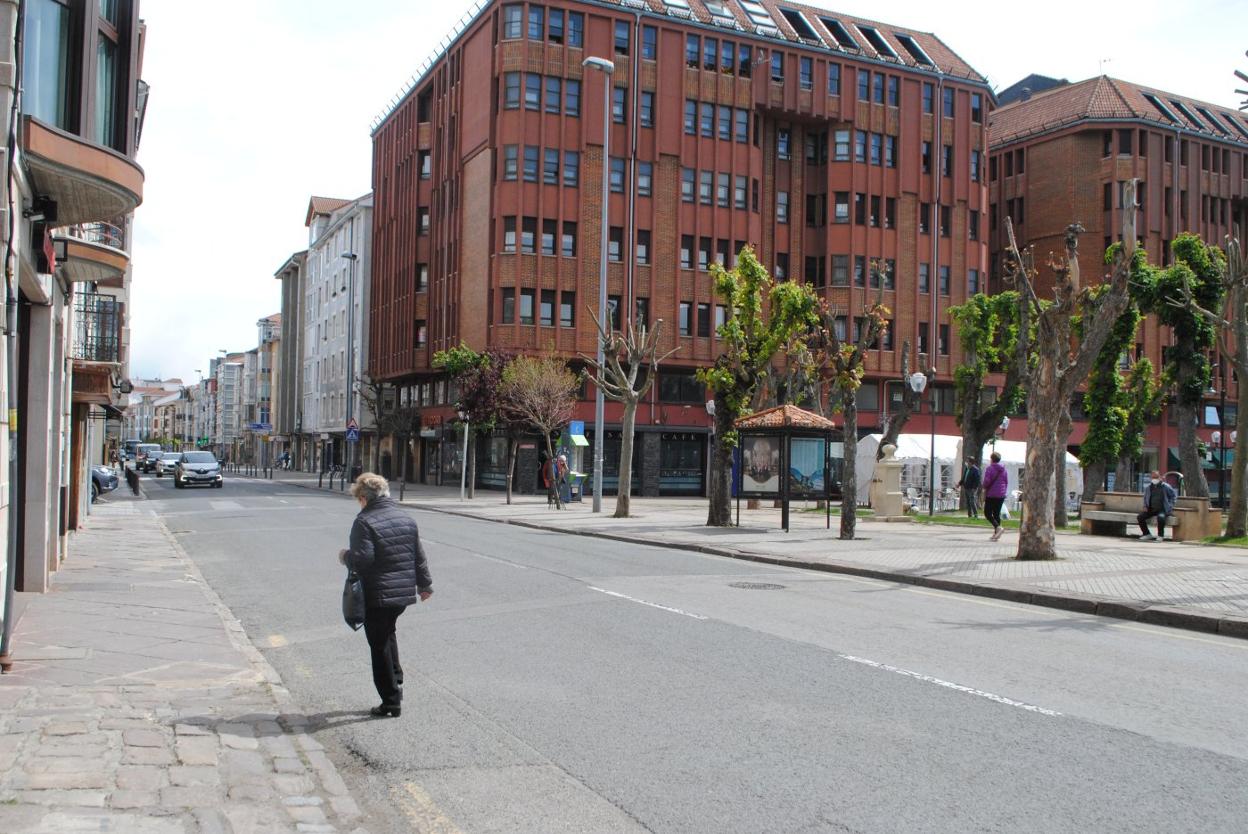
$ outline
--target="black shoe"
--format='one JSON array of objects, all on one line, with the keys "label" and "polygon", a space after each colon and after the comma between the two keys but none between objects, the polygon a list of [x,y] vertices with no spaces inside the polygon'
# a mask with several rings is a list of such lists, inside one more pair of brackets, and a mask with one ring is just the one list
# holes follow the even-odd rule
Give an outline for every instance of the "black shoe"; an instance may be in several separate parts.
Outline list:
[{"label": "black shoe", "polygon": [[382,704],[369,710],[371,716],[378,717],[400,717],[401,713],[401,707],[397,705],[390,705]]}]

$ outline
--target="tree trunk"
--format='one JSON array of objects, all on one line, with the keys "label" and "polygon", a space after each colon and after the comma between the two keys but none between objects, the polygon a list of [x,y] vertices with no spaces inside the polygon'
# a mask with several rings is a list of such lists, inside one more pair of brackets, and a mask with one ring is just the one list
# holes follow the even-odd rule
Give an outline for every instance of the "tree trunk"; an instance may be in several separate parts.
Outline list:
[{"label": "tree trunk", "polygon": [[[851,540],[855,538],[857,497],[856,477],[857,417],[856,398],[852,392],[842,394],[843,438],[843,448],[842,505],[839,538],[843,540]],[[787,473],[782,473],[782,477],[788,477]]]},{"label": "tree trunk", "polygon": [[1062,410],[1058,423],[1053,465],[1055,489],[1053,511],[1055,528],[1065,528],[1068,523],[1068,516],[1066,506],[1066,463],[1067,443],[1071,430],[1071,420],[1069,406],[1065,405]]},{"label": "tree trunk", "polygon": [[1134,491],[1135,484],[1132,476],[1132,472],[1135,462],[1132,458],[1123,456],[1118,459],[1115,471],[1115,476],[1114,491]]},{"label": "tree trunk", "polygon": [[[1090,502],[1095,500],[1095,493],[1103,489],[1108,468],[1108,464],[1103,461],[1094,461],[1088,466],[1084,468],[1084,485],[1081,497],[1081,502]],[[1118,466],[1122,467],[1123,461],[1119,459]],[[1117,475],[1114,480],[1118,481]]]},{"label": "tree trunk", "polygon": [[[1055,488],[1053,467],[1057,445],[1057,425],[1061,417],[1062,401],[1034,389],[1029,393],[1028,414],[1028,435],[1026,477],[1027,487],[1024,493],[1024,505],[1019,531],[1017,558],[1024,560],[1043,560],[1056,558],[1053,508]],[[1042,357],[1041,362],[1051,361]]]},{"label": "tree trunk", "polygon": [[[965,472],[965,460],[969,457],[974,459],[981,470],[982,475],[984,456],[984,442],[977,432],[973,421],[964,420],[962,428],[962,439],[961,460],[956,461],[957,471]],[[967,499],[965,490],[959,489],[958,501],[960,510],[967,511]]]},{"label": "tree trunk", "polygon": [[635,397],[626,397],[623,402],[622,430],[619,465],[618,463],[619,480],[614,518],[628,518],[630,514],[631,484],[635,423],[635,418],[638,402]]},{"label": "tree trunk", "polygon": [[[1248,458],[1248,386],[1241,375],[1241,382],[1239,386],[1236,426],[1236,441],[1234,445],[1234,460],[1232,466],[1230,500],[1228,506],[1226,535],[1237,537],[1248,535]],[[1244,341],[1244,352],[1248,353],[1248,341]]]},{"label": "tree trunk", "polygon": [[[1196,497],[1209,497],[1208,486],[1206,482],[1198,449],[1198,439],[1196,431],[1199,405],[1177,404],[1176,409],[1178,418],[1178,435],[1181,470],[1183,475],[1185,495]],[[1163,449],[1160,454],[1166,454]]]},{"label": "tree trunk", "polygon": [[477,455],[477,436],[470,434],[468,446],[469,447],[468,454],[467,494],[469,499],[475,498],[476,463]]},{"label": "tree trunk", "polygon": [[517,445],[514,437],[507,437],[507,456],[506,479],[506,502],[508,505],[512,504],[513,486],[515,465],[517,456]]},{"label": "tree trunk", "polygon": [[731,503],[731,475],[733,447],[729,442],[728,436],[732,428],[728,405],[717,396],[715,400],[716,409],[715,422],[715,432],[708,481],[708,495],[709,501],[707,526],[726,527],[732,526]]}]

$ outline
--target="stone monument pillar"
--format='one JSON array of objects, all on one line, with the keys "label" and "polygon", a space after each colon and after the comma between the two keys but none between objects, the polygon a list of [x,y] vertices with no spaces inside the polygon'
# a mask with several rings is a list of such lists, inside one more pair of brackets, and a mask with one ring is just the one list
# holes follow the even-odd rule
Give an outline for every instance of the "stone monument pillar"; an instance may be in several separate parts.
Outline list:
[{"label": "stone monument pillar", "polygon": [[895,457],[896,445],[889,444],[884,446],[884,457],[876,463],[874,476],[870,485],[870,503],[874,513],[872,520],[879,521],[907,521],[911,519],[903,513],[904,500],[900,484],[903,463]]}]

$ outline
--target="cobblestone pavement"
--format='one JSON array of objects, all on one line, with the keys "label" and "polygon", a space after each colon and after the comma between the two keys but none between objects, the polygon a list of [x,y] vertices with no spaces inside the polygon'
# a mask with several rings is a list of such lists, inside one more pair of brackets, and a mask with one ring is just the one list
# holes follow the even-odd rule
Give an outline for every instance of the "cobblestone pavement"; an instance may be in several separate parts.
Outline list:
[{"label": "cobblestone pavement", "polygon": [[46,595],[32,596],[14,634],[14,667],[0,678],[0,831],[10,834],[58,834],[81,831],[151,834],[167,832],[362,832],[360,811],[336,769],[310,731],[317,717],[299,714],[277,676],[157,518],[138,501],[114,495],[94,507],[85,529],[73,536],[69,556]]},{"label": "cobblestone pavement", "polygon": [[[560,531],[693,549],[750,559],[759,558],[810,567],[876,574],[973,593],[983,593],[1096,613],[1103,613],[1222,632],[1248,637],[1248,549],[1141,540],[1058,532],[1059,560],[1015,561],[1016,532],[1007,532],[998,543],[988,541],[989,528],[873,521],[869,516],[860,517],[855,541],[837,539],[839,518],[833,515],[829,531],[823,513],[802,511],[795,503],[788,534],[780,529],[780,510],[769,506],[740,512],[740,528],[706,528],[706,499],[632,498],[630,518],[611,518],[616,499],[606,496],[601,514],[592,514],[589,500],[573,503],[560,512],[547,507],[545,496],[516,495],[509,506],[500,492],[478,490],[476,499],[460,502],[458,487],[407,486],[404,503],[414,507]],[[277,471],[274,480],[316,489],[316,474]]]}]

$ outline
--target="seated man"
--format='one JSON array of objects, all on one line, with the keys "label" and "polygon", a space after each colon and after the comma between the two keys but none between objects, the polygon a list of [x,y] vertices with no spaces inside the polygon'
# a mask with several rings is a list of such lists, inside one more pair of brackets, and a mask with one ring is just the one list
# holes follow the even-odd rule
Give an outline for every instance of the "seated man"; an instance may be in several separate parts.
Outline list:
[{"label": "seated man", "polygon": [[[1136,517],[1141,530],[1140,539],[1146,541],[1159,541],[1164,539],[1165,519],[1172,513],[1178,492],[1169,484],[1162,480],[1160,472],[1155,470],[1151,472],[1150,483],[1145,486],[1143,493],[1143,511]],[[1157,535],[1151,535],[1146,522],[1155,515],[1157,519]]]}]

